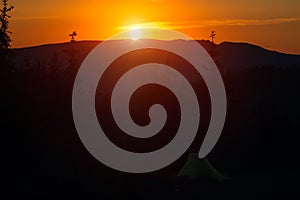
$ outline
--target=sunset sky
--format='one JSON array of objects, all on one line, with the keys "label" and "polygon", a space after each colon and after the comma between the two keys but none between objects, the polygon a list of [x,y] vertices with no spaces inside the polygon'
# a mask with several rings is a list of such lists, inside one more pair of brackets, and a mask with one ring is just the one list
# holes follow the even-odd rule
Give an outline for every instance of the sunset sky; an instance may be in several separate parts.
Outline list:
[{"label": "sunset sky", "polygon": [[266,48],[283,52],[296,54],[300,54],[300,0],[287,0],[283,1],[277,0],[253,0],[249,1],[241,0],[217,0],[213,1],[199,0],[112,0],[105,1],[97,0],[53,0],[49,1],[33,0],[10,0],[9,3],[14,5],[15,9],[11,13],[10,31],[12,31],[13,47],[21,47],[52,43],[65,42],[69,40],[68,34],[76,30],[78,34],[77,40],[103,40],[121,31],[125,30],[133,24],[142,24],[148,26],[156,26],[173,29],[180,31],[195,39],[208,39],[211,30],[215,30],[217,34],[216,44],[224,41],[245,42],[259,45]]}]

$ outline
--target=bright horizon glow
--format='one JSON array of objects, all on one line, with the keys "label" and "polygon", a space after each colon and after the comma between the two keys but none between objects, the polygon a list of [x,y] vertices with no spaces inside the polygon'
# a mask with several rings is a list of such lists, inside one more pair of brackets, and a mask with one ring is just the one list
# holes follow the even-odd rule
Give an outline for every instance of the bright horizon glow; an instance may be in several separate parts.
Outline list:
[{"label": "bright horizon glow", "polygon": [[[153,33],[158,31],[152,31],[154,30],[167,29],[171,29],[171,27],[169,27],[159,22],[149,22],[147,23],[130,24],[126,25],[117,27],[116,30],[123,32],[124,31],[128,31],[129,33],[129,37],[131,40],[148,39],[165,39],[159,35],[161,34]],[[122,39],[127,39],[126,37],[124,38],[119,38]]]},{"label": "bright horizon glow", "polygon": [[173,29],[174,27],[169,26],[162,22],[146,22],[148,23],[143,23],[131,24],[117,27],[116,29],[118,30],[125,31],[137,29],[147,29],[145,28],[150,29]]},{"label": "bright horizon glow", "polygon": [[141,38],[142,36],[142,29],[138,26],[133,27],[131,28],[129,33],[132,40],[137,40]]},{"label": "bright horizon glow", "polygon": [[[178,30],[196,40],[208,40],[211,31],[215,30],[217,34],[215,41],[217,44],[225,41],[240,42],[245,42],[261,46],[268,49],[289,53],[300,54],[300,14],[299,10],[300,4],[300,0],[272,1],[267,0],[243,1],[238,0],[218,1],[207,1],[165,0],[142,0],[138,1],[134,0],[111,1],[105,0],[90,0],[88,4],[82,0],[46,1],[27,0],[25,1],[9,0],[8,3],[14,5],[15,9],[11,12],[10,27],[13,48],[17,48],[44,44],[65,42],[70,40],[69,34],[76,30],[78,34],[75,39],[78,41],[87,40],[104,40],[123,31],[134,30],[131,28],[137,25],[141,31],[146,28]],[[143,30],[139,36],[139,31],[133,31],[132,36],[128,35],[127,39],[138,40],[145,37],[146,35]],[[154,39],[162,39],[157,33]]]},{"label": "bright horizon glow", "polygon": [[[150,22],[148,23],[128,24],[129,25],[120,26],[115,29],[119,31],[120,32],[128,32],[128,37],[126,36],[127,34],[121,34],[121,36],[117,39],[129,39],[133,40],[146,39],[151,39],[166,40],[169,38],[167,37],[163,37],[163,34],[160,33],[160,30],[165,29],[172,29],[172,27],[165,25],[163,24],[165,23],[155,22]],[[170,38],[171,40],[176,38]]]}]

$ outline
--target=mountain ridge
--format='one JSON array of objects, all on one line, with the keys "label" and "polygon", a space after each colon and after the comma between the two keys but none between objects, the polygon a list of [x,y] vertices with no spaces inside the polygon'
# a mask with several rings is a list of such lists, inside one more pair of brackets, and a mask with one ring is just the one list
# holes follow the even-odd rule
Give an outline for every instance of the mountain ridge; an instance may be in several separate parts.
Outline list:
[{"label": "mountain ridge", "polygon": [[[232,71],[256,67],[276,67],[280,68],[295,67],[300,67],[300,55],[290,54],[283,53],[266,49],[257,45],[240,42],[231,42],[227,41],[217,44],[212,45],[210,41],[206,40],[196,40],[211,56],[219,67],[226,71]],[[49,44],[13,49],[14,55],[14,62],[16,70],[24,70],[32,68],[35,65],[42,65],[45,67],[49,67],[53,61],[54,57],[58,60],[59,64],[63,69],[67,68],[68,62],[67,50],[74,49],[76,50],[76,59],[79,65],[92,49],[103,41],[91,40],[87,40],[85,41],[69,42]],[[166,41],[171,43],[172,41]],[[181,41],[185,43],[185,40]]]}]

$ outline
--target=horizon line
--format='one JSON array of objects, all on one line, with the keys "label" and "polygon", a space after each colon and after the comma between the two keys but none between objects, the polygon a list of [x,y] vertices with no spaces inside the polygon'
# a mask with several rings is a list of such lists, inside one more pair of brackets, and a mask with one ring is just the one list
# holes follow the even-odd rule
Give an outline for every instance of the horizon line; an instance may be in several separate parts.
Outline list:
[{"label": "horizon line", "polygon": [[[33,48],[51,45],[68,44],[80,42],[98,42],[100,43],[106,40],[103,40],[92,39],[90,40],[76,40],[72,42],[72,41],[58,42],[39,44],[35,44],[28,46],[17,47],[13,47],[10,49],[15,50],[22,49]],[[258,47],[268,51],[275,52],[283,54],[291,55],[300,56],[300,51],[299,53],[295,53],[283,52],[277,49],[272,49],[266,48],[258,44],[254,44],[249,42],[243,41],[223,41],[219,43],[213,43],[218,46],[222,44],[223,43],[245,44],[246,44]],[[212,42],[208,39],[196,39],[192,40],[180,39],[174,39],[166,40],[150,38],[142,38],[138,40],[152,40],[169,42],[182,40],[183,41],[195,41],[200,42],[198,41]],[[119,41],[126,40],[131,41],[133,40],[126,38],[124,39],[115,39],[110,41]],[[132,41],[134,42],[136,42],[136,41]]]}]

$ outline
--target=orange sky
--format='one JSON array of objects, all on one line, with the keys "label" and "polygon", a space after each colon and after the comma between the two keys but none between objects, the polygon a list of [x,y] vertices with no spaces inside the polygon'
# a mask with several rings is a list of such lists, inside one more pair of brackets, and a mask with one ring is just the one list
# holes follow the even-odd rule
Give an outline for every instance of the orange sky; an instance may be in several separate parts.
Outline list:
[{"label": "orange sky", "polygon": [[216,30],[217,33],[216,42],[231,41],[246,42],[259,45],[266,48],[289,53],[300,54],[300,1],[298,0],[254,0],[250,1],[234,0],[218,0],[212,1],[200,0],[103,0],[63,0],[42,1],[40,0],[10,0],[9,2],[16,7],[11,13],[12,17],[10,25],[10,29],[13,33],[12,37],[13,41],[13,47],[18,47],[31,46],[40,44],[64,42],[69,40],[68,34],[75,30],[78,32],[77,40],[103,40],[123,30],[126,25],[141,23],[152,24],[158,24],[168,28],[175,29],[184,33],[195,39],[207,39],[211,30]]}]

